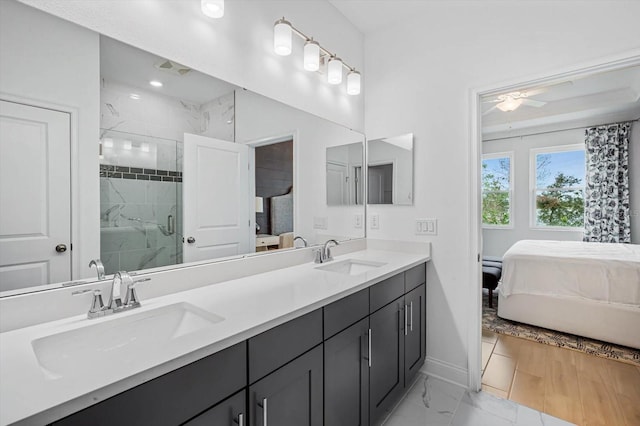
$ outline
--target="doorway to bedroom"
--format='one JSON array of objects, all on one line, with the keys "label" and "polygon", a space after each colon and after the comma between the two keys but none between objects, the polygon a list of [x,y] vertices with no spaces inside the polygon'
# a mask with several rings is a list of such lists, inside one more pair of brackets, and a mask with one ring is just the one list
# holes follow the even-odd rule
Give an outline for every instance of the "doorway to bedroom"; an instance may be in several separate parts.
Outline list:
[{"label": "doorway to bedroom", "polygon": [[287,140],[271,141],[255,147],[255,184],[256,206],[256,251],[263,251],[293,247],[294,216],[293,212],[294,200],[294,171],[293,167],[294,149],[293,139],[287,137]]},{"label": "doorway to bedroom", "polygon": [[[507,319],[507,303],[498,294],[498,284],[502,285],[502,256],[519,240],[583,241],[585,206],[585,130],[620,123],[630,123],[629,168],[631,194],[638,194],[640,187],[640,90],[640,68],[637,58],[580,72],[566,73],[563,77],[510,86],[481,94],[478,110],[479,146],[477,195],[480,202],[482,288],[481,323],[482,327],[480,381],[483,390],[578,424],[600,418],[604,424],[635,424],[640,415],[637,402],[640,398],[640,350],[607,343]],[[639,243],[640,195],[631,201],[632,243]],[[532,307],[531,315],[549,315],[543,307]],[[500,302],[504,302],[503,318],[500,311]]]}]

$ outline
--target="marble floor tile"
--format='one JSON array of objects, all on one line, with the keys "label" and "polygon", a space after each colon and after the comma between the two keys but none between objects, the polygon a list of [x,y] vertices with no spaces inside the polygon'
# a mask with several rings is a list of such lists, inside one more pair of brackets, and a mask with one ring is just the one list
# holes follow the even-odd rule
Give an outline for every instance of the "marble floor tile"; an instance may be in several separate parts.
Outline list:
[{"label": "marble floor tile", "polygon": [[572,424],[508,400],[497,397],[486,392],[467,392],[464,388],[433,377],[427,376],[421,374],[382,425],[387,426],[514,426],[566,426]]}]

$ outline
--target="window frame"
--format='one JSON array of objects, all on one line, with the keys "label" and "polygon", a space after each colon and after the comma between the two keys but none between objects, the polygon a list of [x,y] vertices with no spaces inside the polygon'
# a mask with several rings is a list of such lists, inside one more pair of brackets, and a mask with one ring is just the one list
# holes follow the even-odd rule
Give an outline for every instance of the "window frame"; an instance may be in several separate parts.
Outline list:
[{"label": "window frame", "polygon": [[[584,225],[580,227],[558,226],[543,226],[537,224],[537,194],[538,190],[545,190],[550,188],[537,188],[537,156],[540,154],[551,154],[574,151],[585,151],[585,146],[581,143],[576,144],[571,144],[533,148],[529,149],[529,205],[530,203],[529,214],[530,218],[529,223],[531,230],[544,231],[557,231],[580,232],[584,231]],[[583,185],[579,187],[574,186],[560,189],[563,191],[569,191],[582,190],[584,199],[586,185],[586,169],[583,178]]]},{"label": "window frame", "polygon": [[[486,225],[482,219],[482,229],[514,229],[515,225],[514,216],[514,170],[514,151],[504,151],[500,152],[497,152],[482,154],[481,159],[481,173],[480,178],[481,184],[483,183],[482,174],[482,163],[486,160],[505,158],[509,158],[509,191],[490,191],[493,192],[508,192],[509,208],[509,223],[505,225],[487,224]],[[484,188],[481,191],[481,201],[480,205],[482,210],[484,193]]]}]

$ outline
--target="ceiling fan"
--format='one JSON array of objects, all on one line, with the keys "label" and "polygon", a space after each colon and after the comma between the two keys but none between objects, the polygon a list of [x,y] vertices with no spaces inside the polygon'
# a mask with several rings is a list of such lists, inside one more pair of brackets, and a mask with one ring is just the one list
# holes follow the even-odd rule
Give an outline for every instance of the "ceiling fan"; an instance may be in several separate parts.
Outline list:
[{"label": "ceiling fan", "polygon": [[535,107],[540,107],[546,104],[546,102],[532,99],[530,97],[546,91],[545,89],[537,89],[539,90],[525,91],[517,91],[499,95],[495,99],[484,101],[484,103],[495,103],[496,105],[484,112],[483,115],[487,114],[495,110],[496,108],[504,112],[510,112],[515,110],[521,105],[525,105]]}]

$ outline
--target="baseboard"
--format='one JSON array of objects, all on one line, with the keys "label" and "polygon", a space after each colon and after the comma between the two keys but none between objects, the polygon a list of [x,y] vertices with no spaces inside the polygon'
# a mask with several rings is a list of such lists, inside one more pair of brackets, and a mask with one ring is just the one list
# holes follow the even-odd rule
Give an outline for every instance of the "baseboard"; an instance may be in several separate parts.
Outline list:
[{"label": "baseboard", "polygon": [[463,387],[468,387],[468,370],[444,361],[428,357],[420,370],[423,373]]}]

